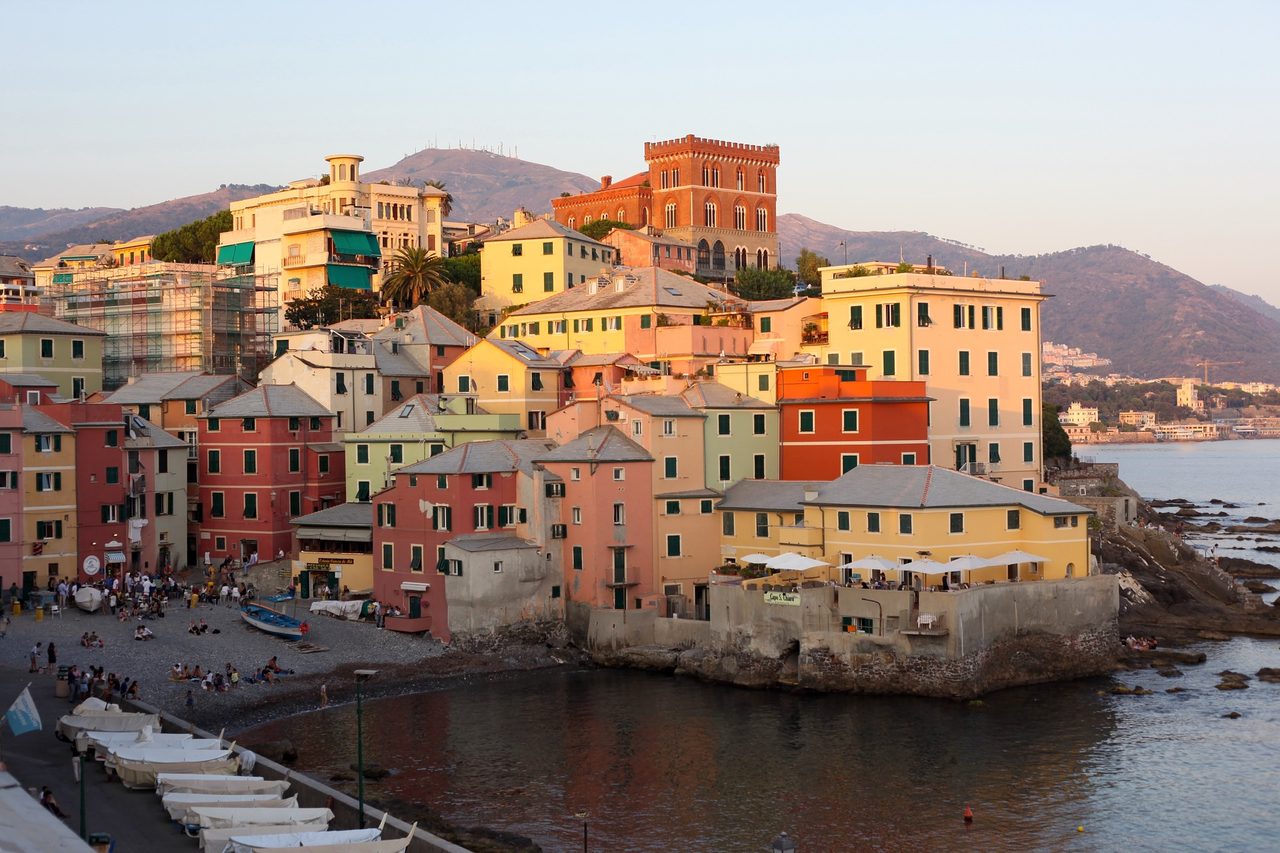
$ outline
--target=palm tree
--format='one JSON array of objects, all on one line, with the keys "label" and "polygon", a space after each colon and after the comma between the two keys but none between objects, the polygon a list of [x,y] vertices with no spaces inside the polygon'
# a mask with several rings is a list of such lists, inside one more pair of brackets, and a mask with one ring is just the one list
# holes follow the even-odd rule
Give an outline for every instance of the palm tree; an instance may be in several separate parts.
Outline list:
[{"label": "palm tree", "polygon": [[385,276],[381,290],[384,302],[394,303],[406,308],[411,308],[425,301],[431,293],[448,283],[444,259],[420,247],[411,246],[400,248],[393,260],[392,270]]},{"label": "palm tree", "polygon": [[452,209],[453,198],[451,194],[447,192],[444,182],[437,179],[424,181],[424,187],[429,186],[446,192],[442,202],[442,217],[448,217]]}]

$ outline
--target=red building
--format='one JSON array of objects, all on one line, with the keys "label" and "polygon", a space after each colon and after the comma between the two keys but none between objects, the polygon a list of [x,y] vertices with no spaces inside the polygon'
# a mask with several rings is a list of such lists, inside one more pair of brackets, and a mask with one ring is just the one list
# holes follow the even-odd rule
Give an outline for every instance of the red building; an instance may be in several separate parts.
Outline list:
[{"label": "red building", "polygon": [[264,385],[215,406],[200,417],[198,443],[200,450],[200,510],[198,551],[217,563],[227,556],[244,561],[257,552],[261,559],[272,559],[280,552],[290,553],[293,530],[289,520],[345,501],[345,459],[342,445],[334,440],[335,415],[294,385]]},{"label": "red building", "polygon": [[546,440],[471,441],[426,460],[397,469],[388,488],[373,495],[374,596],[377,600],[400,607],[405,616],[387,621],[388,629],[412,632],[429,631],[444,643],[450,640],[446,583],[451,574],[462,570],[445,559],[445,543],[468,534],[506,532],[513,535],[539,520],[529,518],[530,495],[519,495],[521,475],[532,473],[532,460],[555,446]]},{"label": "red building", "polygon": [[930,463],[928,436],[928,401],[924,381],[868,381],[866,367],[829,365],[779,366],[777,372],[777,402],[780,413],[780,480],[830,481],[859,464],[882,463],[925,465]]},{"label": "red building", "polygon": [[394,315],[386,326],[373,335],[374,349],[378,370],[385,384],[384,399],[388,412],[399,400],[421,393],[442,393],[444,389],[443,370],[479,340],[476,336],[431,307],[420,305],[411,310]]},{"label": "red building", "polygon": [[642,227],[651,225],[661,234],[695,246],[696,273],[713,278],[729,277],[738,268],[779,266],[776,226],[776,171],[780,161],[777,145],[753,145],[688,136],[644,145],[648,169],[615,184],[609,176],[602,177],[600,190],[551,200],[556,221],[573,229],[603,218]]}]

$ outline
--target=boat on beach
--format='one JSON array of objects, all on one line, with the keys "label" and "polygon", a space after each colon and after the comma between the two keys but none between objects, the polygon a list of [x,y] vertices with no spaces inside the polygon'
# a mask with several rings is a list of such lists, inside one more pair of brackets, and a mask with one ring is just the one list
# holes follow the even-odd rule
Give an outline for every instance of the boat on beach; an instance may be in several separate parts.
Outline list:
[{"label": "boat on beach", "polygon": [[242,619],[251,626],[272,635],[289,640],[298,640],[302,637],[301,621],[275,610],[256,604],[245,604],[240,610]]},{"label": "boat on beach", "polygon": [[82,586],[76,593],[74,599],[76,606],[83,611],[90,613],[97,611],[101,607],[103,596],[101,590],[90,586]]}]

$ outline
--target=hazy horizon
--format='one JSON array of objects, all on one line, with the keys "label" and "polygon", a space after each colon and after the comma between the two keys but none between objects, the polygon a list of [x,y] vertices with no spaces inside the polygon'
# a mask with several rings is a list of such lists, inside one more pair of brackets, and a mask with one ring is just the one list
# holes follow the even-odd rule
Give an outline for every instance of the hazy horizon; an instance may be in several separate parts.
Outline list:
[{"label": "hazy horizon", "polygon": [[6,10],[17,38],[10,47],[13,101],[26,126],[5,138],[10,166],[0,184],[0,204],[21,207],[133,207],[212,190],[222,183],[279,183],[320,172],[323,154],[355,150],[372,171],[430,145],[480,147],[593,177],[630,175],[643,167],[643,142],[690,134],[781,146],[779,209],[854,231],[922,231],[999,253],[1036,254],[1101,243],[1121,244],[1196,277],[1280,302],[1280,276],[1254,260],[1280,218],[1274,152],[1280,131],[1275,102],[1280,75],[1268,38],[1280,21],[1280,5],[1244,1],[1214,8],[1183,2],[1032,8],[1013,3],[864,5],[780,13],[778,7],[755,2],[704,4],[681,22],[641,19],[632,7],[490,5],[482,18],[395,2],[352,9],[333,3],[222,4],[215,13],[156,2],[134,3],[129,14],[75,1],[63,6],[17,6]]}]

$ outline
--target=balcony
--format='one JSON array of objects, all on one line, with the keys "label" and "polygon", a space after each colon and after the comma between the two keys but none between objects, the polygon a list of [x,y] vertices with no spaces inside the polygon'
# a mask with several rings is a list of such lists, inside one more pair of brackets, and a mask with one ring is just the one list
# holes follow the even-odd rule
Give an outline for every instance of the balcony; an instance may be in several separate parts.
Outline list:
[{"label": "balcony", "polygon": [[778,528],[779,545],[783,551],[807,548],[821,548],[823,530],[817,528],[812,528],[801,525],[791,526],[783,525]]},{"label": "balcony", "polygon": [[421,633],[431,631],[432,619],[429,614],[417,617],[401,616],[387,616],[384,623],[386,629],[406,633]]}]

